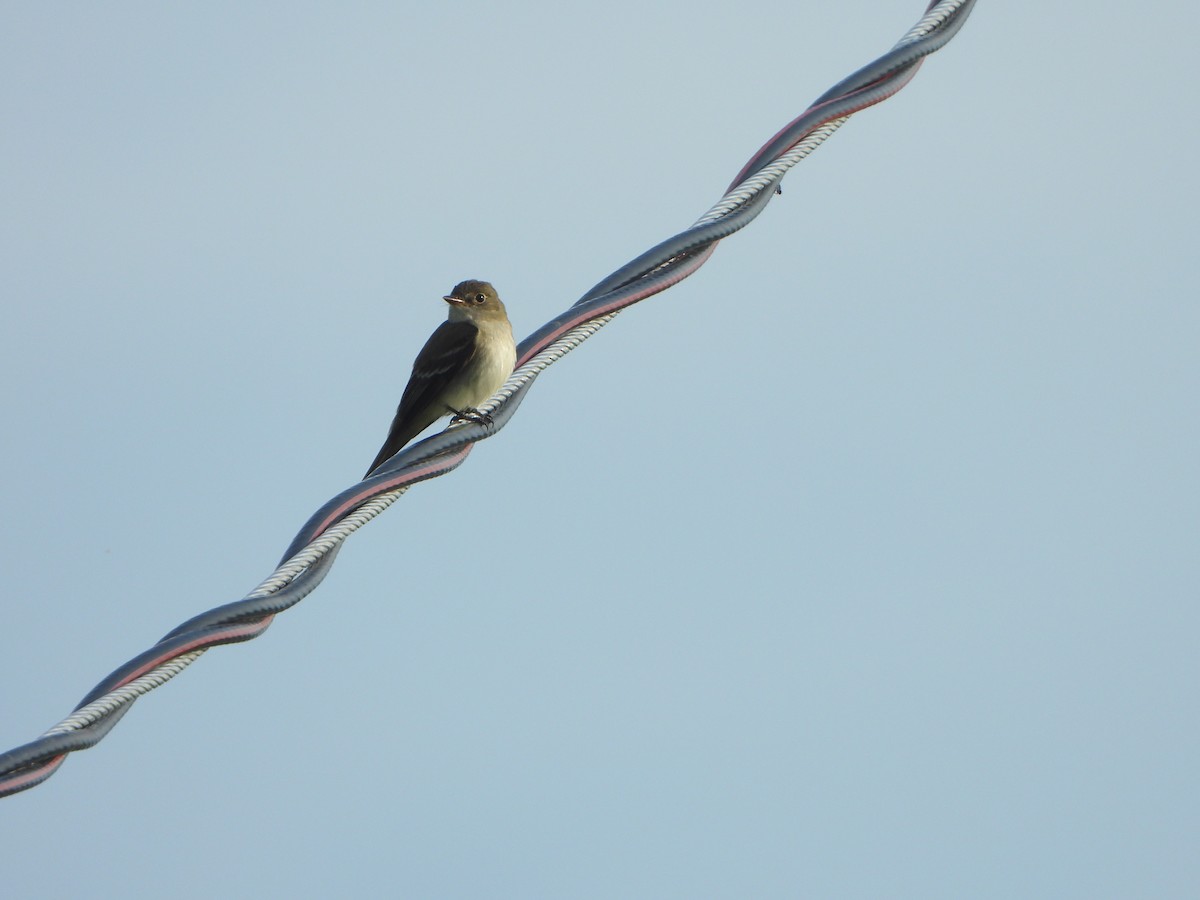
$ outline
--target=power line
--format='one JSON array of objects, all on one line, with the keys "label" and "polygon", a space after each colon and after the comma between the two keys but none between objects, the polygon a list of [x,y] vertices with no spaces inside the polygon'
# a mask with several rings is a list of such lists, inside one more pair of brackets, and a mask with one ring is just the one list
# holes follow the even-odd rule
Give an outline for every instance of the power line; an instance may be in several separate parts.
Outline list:
[{"label": "power line", "polygon": [[526,338],[518,347],[518,368],[496,395],[479,408],[491,418],[482,423],[460,422],[397,453],[369,478],[345,490],[322,506],[296,535],[275,572],[241,600],[217,607],[180,624],[153,646],[111,673],[91,690],[70,715],[36,740],[0,755],[0,798],[35,786],[51,776],[71,752],[93,746],[111,730],[137,698],[166,682],[213,646],[253,639],[268,628],[275,615],[298,603],[322,582],[345,539],[397,500],[412,484],[448,473],[464,462],[474,444],[501,430],[516,411],[530,385],[548,367],[575,348],[629,306],[670,287],[694,273],[714,251],[719,241],[749,224],[770,201],[785,173],[823,142],[854,113],[891,97],[912,79],[924,58],[951,40],[972,10],[975,0],[933,0],[922,18],[890,51],[833,86],[761,148],[742,169],[723,197],[692,226],[650,249],[599,282],[568,309]]}]

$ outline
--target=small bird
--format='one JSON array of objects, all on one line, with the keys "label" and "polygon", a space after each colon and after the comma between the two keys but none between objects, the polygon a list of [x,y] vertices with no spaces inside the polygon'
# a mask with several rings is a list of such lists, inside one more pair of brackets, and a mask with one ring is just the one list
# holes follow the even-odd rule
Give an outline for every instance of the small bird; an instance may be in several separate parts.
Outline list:
[{"label": "small bird", "polygon": [[428,426],[443,416],[470,417],[474,407],[492,395],[512,373],[516,359],[516,349],[512,329],[503,304],[491,284],[477,280],[467,280],[458,284],[444,299],[449,305],[448,318],[432,334],[418,355],[385,442],[366,473],[366,478]]}]

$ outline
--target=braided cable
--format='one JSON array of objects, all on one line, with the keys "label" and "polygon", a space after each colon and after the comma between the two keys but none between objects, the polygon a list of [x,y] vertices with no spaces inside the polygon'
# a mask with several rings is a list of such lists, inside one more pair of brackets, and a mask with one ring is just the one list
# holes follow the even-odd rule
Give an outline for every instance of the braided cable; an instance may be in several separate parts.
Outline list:
[{"label": "braided cable", "polygon": [[111,714],[117,707],[130,704],[139,697],[160,686],[180,672],[206,652],[208,648],[202,648],[175,657],[119,688],[107,693],[98,699],[80,707],[69,716],[45,732],[44,737],[80,730]]},{"label": "braided cable", "polygon": [[924,57],[942,47],[960,29],[976,0],[933,0],[922,17],[888,53],[839,82],[755,153],[721,199],[689,228],[659,244],[599,282],[564,313],[526,338],[518,349],[518,367],[495,395],[479,407],[482,420],[453,422],[447,429],[401,450],[370,477],[338,494],[316,511],[292,541],[275,571],[241,600],[212,609],[181,624],[149,649],[104,678],[67,717],[34,741],[0,755],[0,797],[35,786],[55,772],[70,751],[91,747],[106,735],[135,700],[174,677],[215,645],[252,640],[268,628],[275,615],[299,602],[319,585],[348,537],[395,502],[412,484],[449,473],[465,460],[473,445],[504,428],[541,372],[590,338],[626,307],[666,289],[691,275],[710,257],[719,241],[746,226],[765,208],[786,172],[816,149],[854,113],[892,96],[911,80]]},{"label": "braided cable", "polygon": [[697,220],[693,227],[719,220],[757,194],[777,183],[790,168],[808,156],[849,119],[848,114],[819,127],[798,143],[786,154],[754,175],[741,182]]}]

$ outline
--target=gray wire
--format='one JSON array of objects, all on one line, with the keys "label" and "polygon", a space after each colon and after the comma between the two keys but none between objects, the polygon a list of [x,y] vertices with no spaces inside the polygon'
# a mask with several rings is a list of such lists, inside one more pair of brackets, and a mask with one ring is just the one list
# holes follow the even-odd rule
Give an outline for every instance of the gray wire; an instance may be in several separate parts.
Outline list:
[{"label": "gray wire", "polygon": [[[779,138],[789,149],[772,157],[767,146],[755,158],[763,160],[688,229],[637,258],[595,286],[571,308],[575,315],[593,315],[565,330],[515,370],[499,391],[479,408],[491,423],[455,423],[444,431],[402,451],[362,484],[382,483],[421,464],[452,454],[499,431],[513,416],[530,385],[543,371],[591,337],[628,305],[675,283],[704,261],[715,242],[746,225],[763,209],[784,174],[818,147],[857,110],[904,86],[875,83],[910,67],[945,44],[961,27],[975,0],[944,0],[931,6],[926,13],[885,56],[843,80],[820,97],[821,116],[843,113],[803,134],[807,114],[796,120],[790,130],[804,135],[790,143],[786,131]],[[239,622],[259,622],[264,629],[270,617],[298,602],[319,585],[345,539],[395,502],[409,488],[407,482],[368,499],[311,539],[302,530],[277,569],[242,600],[211,610],[180,625],[159,642],[199,640],[206,632]],[[94,744],[104,736],[135,700],[171,679],[207,651],[205,646],[185,650],[111,690],[105,686],[126,666],[100,684],[72,714],[48,730],[39,740],[0,755],[0,792],[3,796],[3,776],[43,760]],[[553,321],[521,344],[525,347],[554,326]],[[41,782],[37,777],[16,790]],[[426,478],[445,472],[435,467]]]}]

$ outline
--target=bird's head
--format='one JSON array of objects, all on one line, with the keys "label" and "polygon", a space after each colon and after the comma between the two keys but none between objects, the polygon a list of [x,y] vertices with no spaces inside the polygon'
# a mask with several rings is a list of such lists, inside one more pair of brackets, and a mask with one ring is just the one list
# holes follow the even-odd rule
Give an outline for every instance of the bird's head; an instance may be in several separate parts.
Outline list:
[{"label": "bird's head", "polygon": [[450,305],[450,319],[476,321],[491,319],[506,319],[505,308],[493,286],[488,282],[477,280],[466,280],[455,286],[451,293],[442,298]]}]

